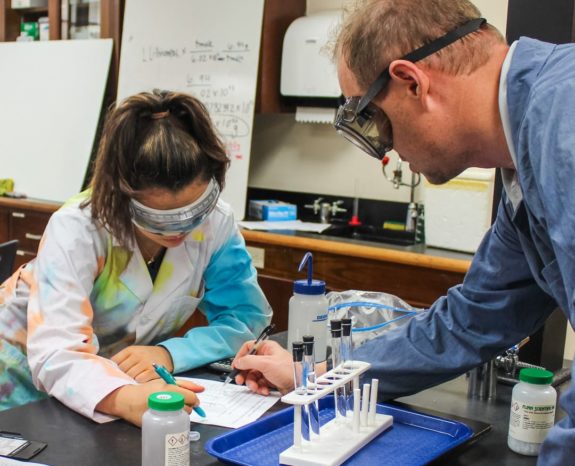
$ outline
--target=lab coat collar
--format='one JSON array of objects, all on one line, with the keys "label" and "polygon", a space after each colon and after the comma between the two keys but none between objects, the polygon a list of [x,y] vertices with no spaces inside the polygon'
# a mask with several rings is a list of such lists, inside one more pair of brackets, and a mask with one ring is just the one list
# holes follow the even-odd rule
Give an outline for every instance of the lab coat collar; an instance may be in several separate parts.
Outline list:
[{"label": "lab coat collar", "polygon": [[[507,78],[512,59],[517,43],[515,41],[510,47],[501,69],[499,88],[499,108],[505,137],[510,155],[512,159],[514,167],[517,167],[517,158],[513,141],[507,96]],[[501,169],[503,187],[511,204],[515,213],[523,197],[522,191],[518,179],[516,169]]]},{"label": "lab coat collar", "polygon": [[159,269],[155,284],[152,281],[146,263],[138,247],[134,246],[131,258],[125,270],[120,274],[120,279],[127,289],[131,291],[145,307],[153,309],[161,304],[167,297],[178,289],[184,282],[188,281],[194,267],[191,246],[194,241],[190,234],[182,244],[176,247],[167,249]]},{"label": "lab coat collar", "polygon": [[[140,250],[134,241],[134,243],[131,248],[131,257],[127,266],[120,276],[120,280],[128,290],[134,294],[141,303],[146,303],[153,290],[153,284],[144,259]],[[112,241],[116,242],[116,238]]]}]

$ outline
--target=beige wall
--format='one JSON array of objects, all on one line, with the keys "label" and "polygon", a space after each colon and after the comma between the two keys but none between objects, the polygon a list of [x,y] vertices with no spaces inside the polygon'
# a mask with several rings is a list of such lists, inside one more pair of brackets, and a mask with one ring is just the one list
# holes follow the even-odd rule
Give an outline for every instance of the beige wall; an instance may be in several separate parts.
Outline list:
[{"label": "beige wall", "polygon": [[[309,156],[302,165],[308,173],[295,180],[289,175],[295,168],[286,158],[285,147],[275,151],[271,151],[274,155],[269,163],[272,170],[277,168],[287,175],[281,184],[291,186],[282,189],[289,190],[316,191],[330,194],[353,195],[353,182],[350,178],[359,182],[359,197],[390,200],[407,201],[408,192],[404,187],[398,191],[392,189],[389,183],[383,181],[375,165],[355,149],[333,142],[334,135],[330,135],[331,128],[322,128],[315,131],[307,131],[286,119],[284,126],[292,131],[291,137],[298,141],[297,145],[307,147],[306,152]],[[474,2],[489,22],[505,34],[507,15],[507,0],[475,0]],[[326,9],[341,7],[347,0],[307,0],[307,14]],[[568,325],[564,357],[572,361],[575,353],[575,331]],[[322,134],[321,141],[313,141],[309,138]],[[320,146],[329,140],[330,146],[322,151]],[[318,177],[314,177],[313,172],[317,170],[322,174]],[[329,169],[319,167],[331,162]],[[292,152],[299,153],[298,149],[291,148]],[[258,182],[266,182],[260,177]],[[319,189],[306,189],[313,186]],[[266,177],[268,173],[262,174]]]},{"label": "beige wall", "polygon": [[[409,201],[409,190],[405,188],[394,190],[389,182],[384,180],[378,163],[363,154],[336,134],[330,125],[296,123],[293,115],[257,115],[255,120],[249,180],[249,186],[290,191],[315,192],[338,196],[356,196],[364,198],[405,202]],[[484,16],[501,31],[505,32],[507,13],[507,0],[474,0]],[[327,9],[339,8],[350,0],[308,0],[307,7],[308,14]],[[575,352],[575,333],[569,328],[565,352],[565,358],[572,359]],[[404,176],[407,180],[410,172],[405,167]]]},{"label": "beige wall", "polygon": [[[331,125],[296,123],[293,115],[256,115],[253,140],[249,180],[249,186],[290,191],[314,192],[339,196],[355,196],[370,199],[405,202],[409,201],[409,190],[405,188],[395,189],[382,177],[379,164],[336,135]],[[507,0],[475,0],[476,5],[490,22],[504,33],[507,20]],[[308,14],[323,10],[341,7],[348,0],[308,0],[307,7]],[[565,358],[572,359],[575,352],[575,333],[569,328],[565,350]],[[404,176],[408,180],[409,172],[405,167]]]},{"label": "beige wall", "polygon": [[[508,0],[474,0],[473,2],[480,10],[483,16],[487,18],[491,24],[495,26],[503,32],[505,32],[505,28],[507,15],[507,10]],[[307,14],[328,9],[340,8],[344,5],[349,4],[353,4],[354,0],[307,0]]]},{"label": "beige wall", "polygon": [[[383,178],[379,162],[372,160],[335,133],[330,124],[319,124],[296,123],[293,114],[257,115],[255,119],[249,177],[249,186],[254,187],[301,192],[316,192],[325,194],[404,202],[409,202],[409,190],[404,187],[396,190]],[[504,30],[507,10],[507,0],[477,0],[476,3],[490,22]],[[327,9],[339,8],[349,0],[308,0],[307,7],[308,14]],[[406,165],[404,171],[404,180],[410,180],[410,173]]]},{"label": "beige wall", "polygon": [[575,333],[572,328],[568,328],[567,333],[567,335],[565,347],[564,358],[569,360],[573,360],[575,352]]}]

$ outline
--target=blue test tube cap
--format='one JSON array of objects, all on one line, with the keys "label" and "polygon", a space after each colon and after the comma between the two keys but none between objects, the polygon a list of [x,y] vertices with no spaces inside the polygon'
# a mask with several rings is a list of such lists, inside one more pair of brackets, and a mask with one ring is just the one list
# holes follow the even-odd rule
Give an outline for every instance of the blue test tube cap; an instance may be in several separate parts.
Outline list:
[{"label": "blue test tube cap", "polygon": [[311,295],[319,295],[324,294],[326,285],[324,281],[318,280],[313,280],[313,256],[311,252],[307,252],[303,257],[298,267],[298,271],[302,271],[304,267],[307,267],[307,279],[294,281],[293,291],[298,294]]}]

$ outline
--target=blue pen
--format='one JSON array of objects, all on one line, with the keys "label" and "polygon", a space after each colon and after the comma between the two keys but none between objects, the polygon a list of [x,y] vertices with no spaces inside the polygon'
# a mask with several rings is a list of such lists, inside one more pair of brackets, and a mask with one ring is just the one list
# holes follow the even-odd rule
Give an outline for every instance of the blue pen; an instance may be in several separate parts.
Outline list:
[{"label": "blue pen", "polygon": [[[176,385],[176,380],[168,370],[164,367],[153,362],[153,367],[156,372],[167,384],[171,384]],[[196,405],[193,409],[198,415],[205,418],[206,415],[203,409]]]}]

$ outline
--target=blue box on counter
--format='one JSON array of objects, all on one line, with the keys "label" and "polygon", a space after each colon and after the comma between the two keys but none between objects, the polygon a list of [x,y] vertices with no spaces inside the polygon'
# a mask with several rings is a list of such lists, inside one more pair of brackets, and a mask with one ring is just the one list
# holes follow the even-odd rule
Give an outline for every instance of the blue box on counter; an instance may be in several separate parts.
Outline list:
[{"label": "blue box on counter", "polygon": [[274,200],[250,200],[249,205],[249,211],[248,213],[250,217],[261,220],[274,221],[282,221],[297,220],[297,207],[296,205]]}]

